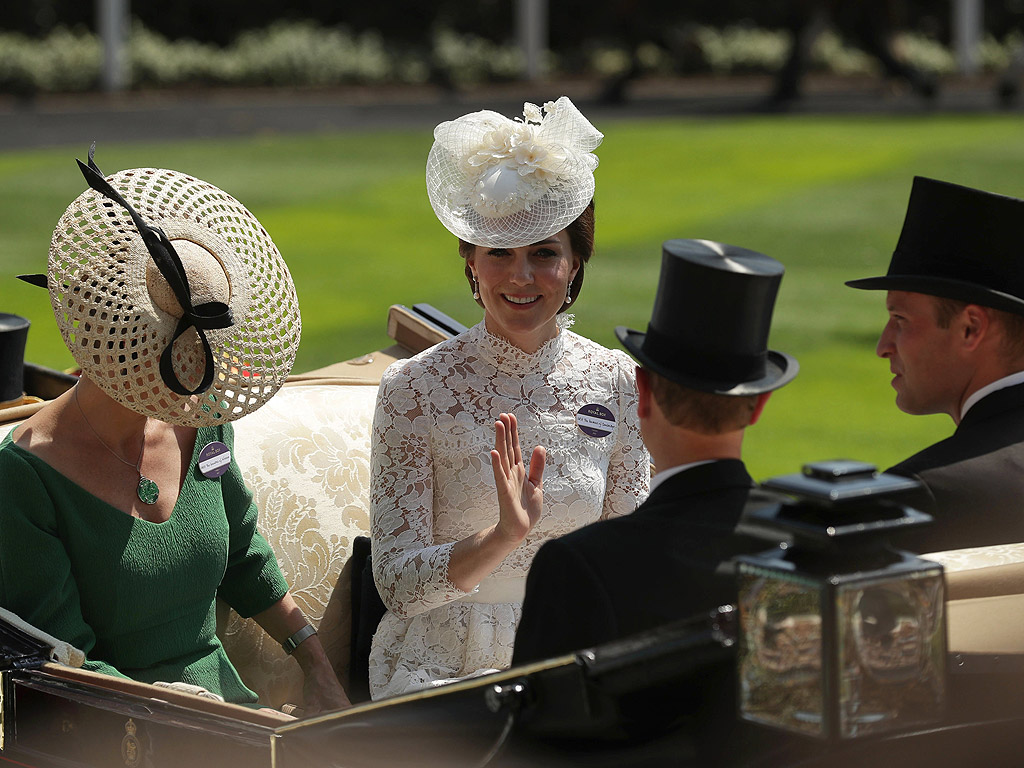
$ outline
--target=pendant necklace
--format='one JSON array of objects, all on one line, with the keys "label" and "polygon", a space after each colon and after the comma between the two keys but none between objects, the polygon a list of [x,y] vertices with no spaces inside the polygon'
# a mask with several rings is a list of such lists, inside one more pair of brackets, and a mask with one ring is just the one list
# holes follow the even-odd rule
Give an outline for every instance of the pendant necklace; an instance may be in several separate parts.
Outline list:
[{"label": "pendant necklace", "polygon": [[139,474],[139,481],[137,487],[137,496],[142,503],[149,505],[155,504],[159,496],[159,489],[157,483],[143,475],[141,471],[141,464],[145,447],[146,430],[148,426],[148,416],[144,425],[142,445],[137,462],[133,464],[123,458],[107,445],[88,420],[79,402],[78,389],[76,384],[74,391],[74,397],[76,405],[84,421],[97,439],[113,456],[126,465],[132,467]]}]

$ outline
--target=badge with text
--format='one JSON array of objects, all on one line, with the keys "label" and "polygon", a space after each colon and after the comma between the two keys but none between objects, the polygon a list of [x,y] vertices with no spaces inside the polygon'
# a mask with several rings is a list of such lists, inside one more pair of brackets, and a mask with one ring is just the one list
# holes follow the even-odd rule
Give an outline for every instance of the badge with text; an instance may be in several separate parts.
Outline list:
[{"label": "badge with text", "polygon": [[216,478],[224,474],[228,469],[231,459],[231,453],[227,446],[219,441],[212,441],[203,447],[200,452],[198,465],[201,472],[207,478]]},{"label": "badge with text", "polygon": [[580,408],[576,416],[576,422],[582,432],[589,436],[597,438],[606,437],[614,431],[615,425],[615,417],[607,407],[599,404],[587,404]]}]

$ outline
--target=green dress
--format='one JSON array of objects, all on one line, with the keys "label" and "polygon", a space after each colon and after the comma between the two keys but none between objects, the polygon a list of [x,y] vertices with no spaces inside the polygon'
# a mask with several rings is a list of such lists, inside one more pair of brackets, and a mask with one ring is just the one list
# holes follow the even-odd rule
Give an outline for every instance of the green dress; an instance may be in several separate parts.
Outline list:
[{"label": "green dress", "polygon": [[273,606],[289,589],[270,547],[256,529],[257,511],[233,458],[227,472],[214,480],[203,476],[198,467],[198,454],[207,443],[218,439],[233,450],[233,431],[229,425],[198,429],[191,466],[169,521],[157,524],[128,515],[85,491],[39,458],[12,443],[10,433],[0,444],[0,604],[34,625],[86,652],[85,669],[145,681],[179,681],[202,686],[235,703],[254,703],[258,697],[242,683],[215,633],[215,597],[220,596],[244,618]]}]

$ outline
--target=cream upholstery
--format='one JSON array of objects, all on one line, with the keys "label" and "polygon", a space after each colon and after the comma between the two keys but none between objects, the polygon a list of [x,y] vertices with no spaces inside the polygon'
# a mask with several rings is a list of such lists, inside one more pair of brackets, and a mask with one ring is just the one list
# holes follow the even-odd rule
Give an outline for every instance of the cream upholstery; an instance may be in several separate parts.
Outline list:
[{"label": "cream upholstery", "polygon": [[965,549],[927,554],[925,558],[941,563],[945,568],[947,587],[947,600],[959,600],[1017,594],[1024,595],[1024,543],[1017,543]]},{"label": "cream upholstery", "polygon": [[979,570],[994,567],[1017,564],[1024,564],[1024,543],[1016,543],[939,552],[923,555],[923,557],[943,564],[947,574]]},{"label": "cream upholstery", "polygon": [[[310,385],[283,387],[267,405],[235,423],[235,455],[260,511],[259,528],[274,550],[295,599],[311,623],[317,627],[337,671],[344,677],[348,660],[349,624],[347,582],[342,584],[331,612],[327,608],[355,537],[369,532],[370,434],[377,385]],[[261,702],[274,707],[302,701],[302,676],[298,666],[258,625],[232,614],[222,635],[226,649],[246,683],[260,694]]]},{"label": "cream upholstery", "polygon": [[923,556],[943,564],[946,572],[948,641],[950,650],[962,653],[1024,653],[1024,542],[934,553]]}]

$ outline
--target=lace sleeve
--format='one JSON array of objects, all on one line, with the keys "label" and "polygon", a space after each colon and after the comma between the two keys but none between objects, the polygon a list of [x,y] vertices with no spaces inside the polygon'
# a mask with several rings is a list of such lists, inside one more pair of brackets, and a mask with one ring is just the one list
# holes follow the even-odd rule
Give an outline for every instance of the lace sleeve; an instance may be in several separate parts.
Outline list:
[{"label": "lace sleeve", "polygon": [[433,544],[433,471],[430,436],[431,426],[429,415],[424,412],[414,387],[415,375],[406,368],[392,366],[382,378],[374,414],[372,443],[371,518],[372,558],[375,583],[387,608],[401,618],[408,618],[466,595],[448,579],[448,566],[453,542]]},{"label": "lace sleeve", "polygon": [[618,397],[621,427],[617,432],[617,442],[609,461],[605,496],[601,519],[606,519],[632,513],[648,496],[650,481],[650,457],[641,437],[637,407],[638,398],[635,377],[635,365],[622,352],[614,351],[619,366]]}]

